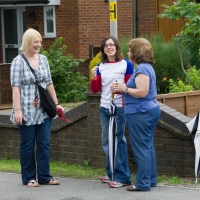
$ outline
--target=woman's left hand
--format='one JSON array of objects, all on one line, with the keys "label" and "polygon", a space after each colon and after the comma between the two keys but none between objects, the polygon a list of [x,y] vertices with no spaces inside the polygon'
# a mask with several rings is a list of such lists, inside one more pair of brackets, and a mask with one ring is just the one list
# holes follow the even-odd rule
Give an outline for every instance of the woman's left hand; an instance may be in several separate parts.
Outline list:
[{"label": "woman's left hand", "polygon": [[64,108],[60,105],[56,105],[56,109],[61,109],[64,113]]},{"label": "woman's left hand", "polygon": [[120,82],[117,82],[113,83],[110,87],[111,91],[116,93],[117,92],[123,93],[124,92],[126,88],[126,84],[118,83]]}]

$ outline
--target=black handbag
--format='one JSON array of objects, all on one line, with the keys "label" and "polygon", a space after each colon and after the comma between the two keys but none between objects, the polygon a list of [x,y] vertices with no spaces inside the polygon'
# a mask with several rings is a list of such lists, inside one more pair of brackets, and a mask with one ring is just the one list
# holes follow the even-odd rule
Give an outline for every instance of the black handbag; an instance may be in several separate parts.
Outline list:
[{"label": "black handbag", "polygon": [[[56,115],[56,106],[54,102],[46,89],[45,89],[40,85],[38,84],[37,79],[36,82],[36,91],[38,87],[38,89],[40,97],[41,106],[45,113],[46,111],[47,115],[51,118],[54,118]],[[35,77],[35,80],[36,78],[34,71],[30,65],[28,61],[24,55],[24,54],[21,55],[24,60],[25,60],[29,67]],[[37,91],[36,92],[37,94]]]}]

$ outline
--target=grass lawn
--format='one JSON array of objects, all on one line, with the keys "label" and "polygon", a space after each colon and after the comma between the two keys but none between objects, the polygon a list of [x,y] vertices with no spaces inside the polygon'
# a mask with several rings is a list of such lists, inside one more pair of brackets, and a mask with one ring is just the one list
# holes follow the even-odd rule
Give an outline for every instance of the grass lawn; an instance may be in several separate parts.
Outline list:
[{"label": "grass lawn", "polygon": [[[50,166],[51,168],[51,173],[53,176],[62,177],[67,177],[85,179],[95,180],[99,180],[99,177],[106,174],[106,172],[104,168],[94,168],[89,166],[88,162],[83,163],[85,164],[84,166],[78,165],[69,165],[64,163],[58,162],[51,162]],[[200,182],[199,180],[197,187],[195,184],[195,177],[193,178],[182,178],[175,176],[167,177],[169,176],[163,175],[159,175],[158,178],[158,184],[163,185],[169,185],[187,187],[196,187],[200,188]],[[3,172],[8,172],[19,173],[21,172],[19,160],[0,159],[0,171]],[[134,183],[135,178],[135,174],[133,172],[132,175],[131,179]]]}]

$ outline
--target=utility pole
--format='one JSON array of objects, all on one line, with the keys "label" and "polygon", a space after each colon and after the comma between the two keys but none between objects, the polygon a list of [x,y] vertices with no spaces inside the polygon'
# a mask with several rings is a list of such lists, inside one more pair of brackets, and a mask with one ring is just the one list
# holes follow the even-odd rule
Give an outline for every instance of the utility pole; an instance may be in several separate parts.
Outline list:
[{"label": "utility pole", "polygon": [[109,0],[110,12],[110,35],[116,38],[116,39],[118,38],[117,29],[117,0]]}]

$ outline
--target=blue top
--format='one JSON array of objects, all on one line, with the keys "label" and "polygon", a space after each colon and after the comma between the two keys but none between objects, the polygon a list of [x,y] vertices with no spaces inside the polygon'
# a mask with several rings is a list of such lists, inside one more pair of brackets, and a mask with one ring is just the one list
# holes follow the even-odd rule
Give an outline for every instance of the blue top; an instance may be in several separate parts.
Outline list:
[{"label": "blue top", "polygon": [[[36,90],[35,77],[32,73],[28,65],[21,55],[19,55],[15,58],[14,58],[11,64],[10,72],[10,76],[11,86],[16,86],[20,88],[20,102],[24,120],[27,121],[26,125],[30,125],[39,124],[43,123],[45,118],[48,118],[48,116],[43,110],[40,103],[40,97],[37,89],[38,103],[39,103],[37,107],[34,107],[34,100],[36,93],[35,95]],[[46,89],[46,85],[51,84],[52,82],[49,64],[47,59],[46,56],[39,54],[39,59],[38,68],[35,72],[36,77],[41,86]],[[14,120],[14,116],[15,112],[13,107],[10,119],[12,122],[16,124]]]},{"label": "blue top", "polygon": [[136,98],[128,94],[124,94],[124,103],[125,107],[124,108],[125,114],[129,114],[141,112],[145,112],[152,109],[157,106],[158,106],[158,103],[156,99],[157,91],[156,82],[156,78],[154,70],[152,66],[148,63],[143,63],[139,64],[135,72],[130,78],[127,83],[127,87],[130,88],[136,88],[136,86],[135,79],[138,74],[143,74],[149,77],[150,82],[149,87],[149,93],[143,98]]}]

